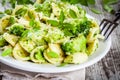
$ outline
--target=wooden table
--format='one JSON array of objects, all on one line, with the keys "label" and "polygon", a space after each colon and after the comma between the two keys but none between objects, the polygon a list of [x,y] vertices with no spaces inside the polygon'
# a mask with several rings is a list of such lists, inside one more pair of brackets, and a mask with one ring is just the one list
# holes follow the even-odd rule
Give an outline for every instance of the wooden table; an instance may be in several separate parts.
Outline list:
[{"label": "wooden table", "polygon": [[[112,43],[111,48],[109,52],[107,54],[102,60],[95,64],[91,66],[86,68],[86,80],[120,80],[120,25],[119,25],[112,34],[111,36],[112,38]],[[96,15],[92,13],[89,11],[87,12],[100,19],[101,19],[105,17],[111,19],[115,16],[112,16],[109,14],[104,13],[100,15]],[[95,0],[97,1],[97,5],[100,10],[103,11],[101,6],[100,3],[101,3],[100,0]],[[117,8],[120,8],[120,0],[118,4],[113,7],[117,10]],[[119,22],[120,24],[120,21]]]}]

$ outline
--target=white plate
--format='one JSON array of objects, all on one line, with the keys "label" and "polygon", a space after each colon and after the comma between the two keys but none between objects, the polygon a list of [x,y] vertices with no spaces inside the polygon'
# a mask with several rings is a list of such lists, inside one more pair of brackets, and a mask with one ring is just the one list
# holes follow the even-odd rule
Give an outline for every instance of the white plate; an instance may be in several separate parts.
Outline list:
[{"label": "white plate", "polygon": [[[7,56],[9,57],[1,57],[0,55],[0,62],[1,62],[12,67],[27,71],[35,72],[50,73],[56,73],[65,72],[81,69],[87,67],[97,62],[106,55],[110,48],[111,44],[111,38],[109,38],[105,41],[100,41],[99,46],[95,53],[93,55],[89,56],[88,60],[85,62],[81,64],[77,65],[70,65],[61,67],[57,67],[51,64],[38,64],[30,62],[26,62],[15,60],[14,58]],[[88,15],[87,15],[88,17],[92,18],[94,17],[92,17]]]}]

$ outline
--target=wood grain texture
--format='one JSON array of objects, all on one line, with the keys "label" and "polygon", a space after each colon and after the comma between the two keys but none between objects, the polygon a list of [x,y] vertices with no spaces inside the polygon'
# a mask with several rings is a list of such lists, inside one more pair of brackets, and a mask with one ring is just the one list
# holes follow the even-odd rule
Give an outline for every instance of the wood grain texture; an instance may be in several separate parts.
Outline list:
[{"label": "wood grain texture", "polygon": [[[111,48],[109,52],[107,54],[102,60],[95,64],[91,66],[86,68],[86,80],[120,80],[120,24],[114,31],[111,36],[112,38],[112,43]],[[94,17],[101,19],[99,20],[101,20],[105,17],[109,19],[113,19],[114,17],[114,16],[104,13],[103,9],[102,11],[102,6],[99,4],[101,4],[100,0],[97,1],[97,6],[99,6],[99,8],[102,12],[103,10],[103,15],[98,15]],[[119,7],[120,9],[120,3],[119,3],[113,7],[117,10]],[[89,13],[94,15],[94,14],[89,12]]]}]

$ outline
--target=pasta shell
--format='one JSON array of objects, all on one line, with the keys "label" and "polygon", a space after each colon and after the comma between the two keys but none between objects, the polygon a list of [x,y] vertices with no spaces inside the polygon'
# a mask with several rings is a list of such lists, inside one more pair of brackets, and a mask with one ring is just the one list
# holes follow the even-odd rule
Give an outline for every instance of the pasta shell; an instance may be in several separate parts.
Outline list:
[{"label": "pasta shell", "polygon": [[31,52],[30,57],[33,62],[38,63],[45,63],[46,61],[43,56],[43,52],[46,47],[47,46],[41,46],[37,47]]},{"label": "pasta shell", "polygon": [[[59,44],[49,44],[49,48],[45,51],[44,52],[44,56],[47,61],[53,64],[58,65],[63,61],[64,57],[62,56],[64,56]],[[52,54],[53,51],[54,54]],[[50,54],[50,52],[51,52],[51,53]]]},{"label": "pasta shell", "polygon": [[88,58],[87,54],[78,52],[75,53],[71,55],[69,55],[65,58],[64,62],[67,63],[72,63],[77,64],[85,62]]},{"label": "pasta shell", "polygon": [[4,39],[13,46],[15,46],[15,45],[17,42],[19,38],[19,37],[16,36],[8,33],[4,33],[3,36]]},{"label": "pasta shell", "polygon": [[88,45],[87,49],[88,51],[88,55],[90,55],[95,52],[95,51],[98,47],[98,41],[99,43],[98,39],[96,39],[92,42],[87,44]]},{"label": "pasta shell", "polygon": [[24,60],[22,61],[30,60],[29,53],[28,53],[21,47],[19,43],[17,44],[16,44],[13,50],[13,57],[18,60]]}]

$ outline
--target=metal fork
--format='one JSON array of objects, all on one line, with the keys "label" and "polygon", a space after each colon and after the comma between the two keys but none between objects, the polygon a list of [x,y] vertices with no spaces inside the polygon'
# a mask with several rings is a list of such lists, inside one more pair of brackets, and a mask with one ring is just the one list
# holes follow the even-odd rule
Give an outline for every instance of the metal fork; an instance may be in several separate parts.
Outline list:
[{"label": "metal fork", "polygon": [[100,29],[101,27],[100,35],[101,33],[104,37],[105,35],[105,40],[108,38],[113,31],[119,24],[117,22],[120,18],[120,10],[119,8],[118,12],[115,13],[115,17],[116,16],[114,20],[112,20],[112,21],[107,19],[103,19],[101,23],[100,24]]}]

